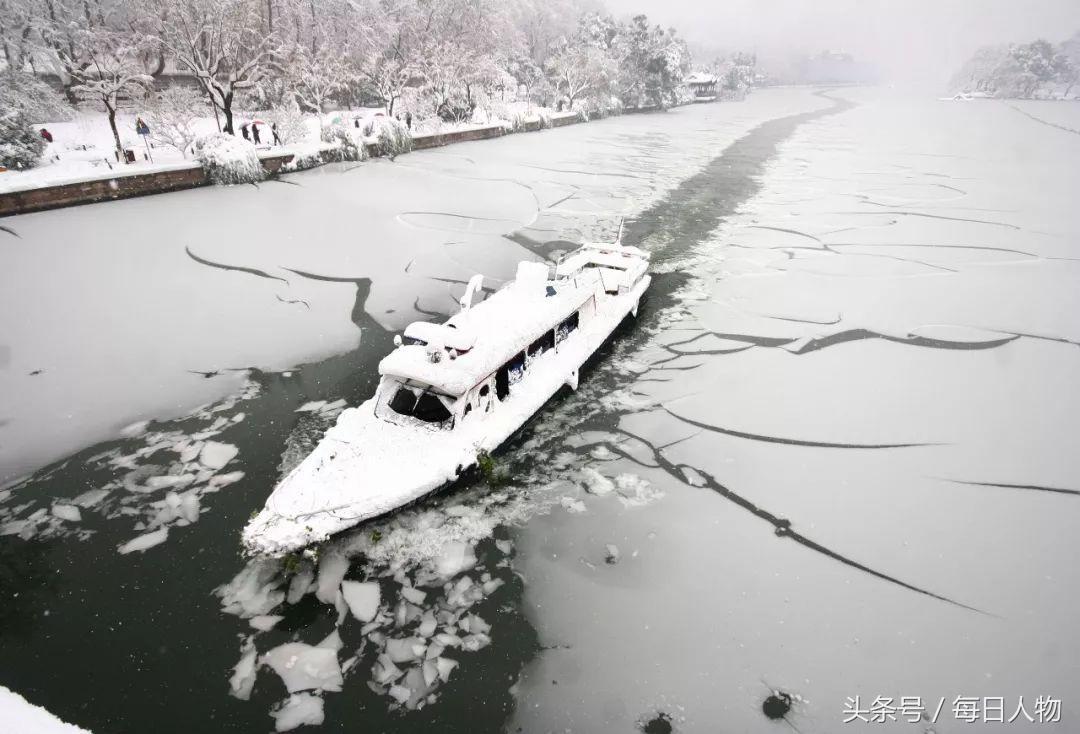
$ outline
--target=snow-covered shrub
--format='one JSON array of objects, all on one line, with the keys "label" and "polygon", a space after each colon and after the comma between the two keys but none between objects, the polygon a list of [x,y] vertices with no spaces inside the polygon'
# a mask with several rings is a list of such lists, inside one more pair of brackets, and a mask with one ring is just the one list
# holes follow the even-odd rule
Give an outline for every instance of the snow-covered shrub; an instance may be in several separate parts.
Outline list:
[{"label": "snow-covered shrub", "polygon": [[253,183],[263,180],[266,174],[257,154],[255,146],[250,142],[239,137],[223,133],[214,133],[197,138],[193,145],[194,156],[200,163],[213,183],[226,185],[230,184]]},{"label": "snow-covered shrub", "polygon": [[479,108],[474,112],[473,121],[482,124],[499,124],[508,132],[518,132],[524,129],[527,122],[534,118],[527,114],[523,107],[499,102],[495,102],[484,108]]},{"label": "snow-covered shrub", "polygon": [[319,166],[323,163],[322,155],[320,150],[315,149],[296,152],[292,160],[284,164],[280,171],[287,172],[301,171]]},{"label": "snow-covered shrub", "polygon": [[353,129],[343,125],[335,123],[324,127],[321,133],[322,142],[328,143],[333,147],[332,156],[336,161],[361,161],[367,157],[366,150],[363,139],[353,133]]},{"label": "snow-covered shrub", "polygon": [[586,121],[593,119],[601,119],[609,116],[621,114],[624,109],[624,105],[618,97],[612,96],[610,97],[604,97],[593,100],[582,110]]},{"label": "snow-covered shrub", "polygon": [[412,137],[405,124],[394,118],[382,116],[374,118],[364,126],[364,133],[366,141],[375,145],[379,155],[392,157],[409,152],[412,148]]},{"label": "snow-covered shrub", "polygon": [[196,130],[197,120],[207,112],[205,95],[195,89],[184,86],[172,86],[155,95],[150,95],[144,103],[146,110],[146,116],[150,131],[150,137],[156,142],[176,148],[186,157],[188,149],[198,136]]},{"label": "snow-covered shrub", "polygon": [[16,70],[8,69],[0,73],[0,110],[20,110],[31,124],[49,121],[62,121],[70,119],[73,111],[71,106],[63,96],[51,86],[33,74]]},{"label": "snow-covered shrub", "polygon": [[295,99],[290,99],[274,108],[269,115],[271,122],[277,125],[278,136],[284,144],[293,144],[303,142],[307,139],[308,129],[301,111]]},{"label": "snow-covered shrub", "polygon": [[22,110],[15,108],[5,108],[0,113],[0,165],[11,169],[22,170],[37,166],[45,147],[39,131],[33,128],[30,119]]}]

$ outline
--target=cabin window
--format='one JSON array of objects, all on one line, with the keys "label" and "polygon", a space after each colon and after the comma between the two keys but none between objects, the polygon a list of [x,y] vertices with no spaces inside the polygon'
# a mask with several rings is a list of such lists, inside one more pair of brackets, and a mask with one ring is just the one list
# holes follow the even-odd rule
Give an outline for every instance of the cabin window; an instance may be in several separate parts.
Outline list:
[{"label": "cabin window", "polygon": [[509,393],[509,372],[508,365],[503,365],[496,373],[495,377],[496,395],[499,400],[505,400]]},{"label": "cabin window", "polygon": [[400,386],[388,404],[391,409],[399,414],[412,417],[427,423],[443,423],[452,417],[451,413],[437,396],[430,392],[426,391],[419,393],[406,386]]},{"label": "cabin window", "polygon": [[481,397],[487,397],[490,393],[490,386],[486,384],[480,388],[479,395]]},{"label": "cabin window", "polygon": [[416,396],[411,390],[405,387],[401,387],[397,391],[389,403],[389,407],[397,413],[405,415],[411,415],[416,403]]},{"label": "cabin window", "polygon": [[415,408],[413,412],[414,417],[429,423],[440,423],[449,419],[452,417],[450,412],[442,402],[434,395],[426,392],[417,399]]},{"label": "cabin window", "polygon": [[579,313],[575,311],[572,315],[559,324],[556,330],[558,342],[562,342],[568,337],[570,333],[577,329],[579,324]]},{"label": "cabin window", "polygon": [[534,359],[549,350],[554,348],[554,331],[549,331],[531,344],[528,350],[529,359]]},{"label": "cabin window", "polygon": [[405,336],[403,339],[403,345],[413,345],[426,346],[427,342],[421,339],[414,337]]},{"label": "cabin window", "polygon": [[496,371],[495,376],[495,390],[498,400],[505,400],[509,395],[510,387],[524,379],[526,356],[525,352],[520,352]]},{"label": "cabin window", "polygon": [[524,376],[526,356],[524,352],[520,352],[512,359],[508,362],[506,366],[508,370],[508,384],[513,385],[520,381]]},{"label": "cabin window", "polygon": [[463,413],[463,418],[467,416],[471,413],[472,409],[472,407],[471,403],[467,403],[465,406]]}]

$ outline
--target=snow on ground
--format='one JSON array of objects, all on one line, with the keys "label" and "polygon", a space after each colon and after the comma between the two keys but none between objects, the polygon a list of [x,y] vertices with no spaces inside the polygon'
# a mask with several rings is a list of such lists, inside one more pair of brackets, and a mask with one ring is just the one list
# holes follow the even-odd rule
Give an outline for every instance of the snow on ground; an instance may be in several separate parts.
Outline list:
[{"label": "snow on ground", "polygon": [[[0,193],[116,176],[179,169],[195,163],[191,151],[182,152],[174,147],[154,140],[152,135],[145,139],[135,132],[136,112],[120,112],[117,116],[117,125],[123,147],[134,152],[137,160],[131,164],[118,162],[115,153],[115,142],[105,114],[88,109],[78,111],[72,120],[45,122],[34,127],[47,129],[53,135],[53,142],[47,145],[40,164],[30,171],[0,171]],[[473,119],[459,122],[448,122],[435,118],[414,121],[413,134],[420,135],[453,132],[494,125],[512,128],[516,122],[546,119],[575,113],[561,113],[522,102],[512,101],[496,105],[490,110],[478,110]],[[261,121],[259,152],[267,155],[291,153],[302,156],[322,149],[319,119],[311,114],[305,117],[306,139],[274,145],[269,123],[270,113],[237,112],[234,122],[236,129],[249,120]],[[352,129],[362,129],[377,117],[385,115],[383,108],[356,108],[329,112],[322,115],[322,127],[337,125]],[[191,129],[201,137],[219,132],[219,123],[211,116],[196,119]]]},{"label": "snow on ground", "polygon": [[[91,110],[80,110],[71,121],[44,122],[34,127],[47,129],[53,135],[53,142],[47,145],[40,165],[27,171],[0,171],[0,193],[101,178],[178,169],[194,164],[190,151],[185,154],[173,147],[155,141],[152,136],[145,140],[135,132],[136,112],[120,112],[117,116],[117,125],[123,147],[135,152],[136,160],[133,164],[119,163],[116,158],[114,138],[105,115]],[[275,146],[269,124],[260,125],[261,142],[257,147],[261,154],[307,153],[320,147],[319,119],[309,115],[305,120],[308,139]],[[323,125],[338,124],[352,125],[354,120],[360,120],[362,125],[381,111],[374,108],[358,108],[324,114]],[[192,129],[199,137],[219,132],[219,125],[212,116],[195,119]],[[237,112],[234,122],[236,128],[251,120],[268,121],[269,114]]]},{"label": "snow on ground", "polygon": [[[762,730],[761,702],[777,687],[798,697],[787,723],[804,733],[837,731],[846,696],[919,696],[932,706],[960,695],[1031,697],[1076,688],[1075,592],[1070,578],[1080,461],[1072,447],[1080,414],[1080,307],[1076,250],[1080,227],[1073,198],[1080,185],[1077,169],[1060,164],[1080,154],[1080,138],[1045,128],[1004,106],[959,105],[882,99],[871,91],[843,90],[862,106],[805,124],[784,144],[763,177],[763,191],[676,264],[693,277],[652,325],[659,331],[625,361],[625,386],[608,396],[600,417],[618,429],[582,432],[566,442],[578,454],[600,444],[620,458],[579,468],[580,482],[611,495],[621,472],[631,472],[665,494],[641,512],[594,500],[587,513],[537,516],[515,534],[515,568],[527,578],[525,606],[545,648],[520,680],[512,730],[628,730],[651,712],[667,712],[683,731]],[[550,448],[548,466],[561,467],[566,461]],[[585,412],[572,433],[593,427]],[[1038,730],[1070,730],[1061,724],[1034,724]]]},{"label": "snow on ground", "polygon": [[413,153],[395,160],[327,166],[254,186],[206,188],[7,218],[0,264],[1,392],[10,397],[0,429],[0,483],[101,439],[140,419],[171,417],[239,389],[247,366],[276,371],[355,348],[364,336],[350,317],[359,300],[360,313],[385,329],[400,329],[424,310],[452,309],[462,281],[478,271],[504,279],[527,253],[504,238],[514,230],[539,240],[612,235],[620,217],[640,210],[756,124],[782,110],[815,108],[823,103],[800,89],[754,95],[745,104],[684,106],[663,114],[628,115],[554,130]]},{"label": "snow on ground", "polygon": [[[35,127],[47,129],[53,135],[53,142],[47,145],[40,165],[27,171],[7,171],[0,174],[0,192],[20,190],[87,179],[176,168],[193,162],[174,148],[158,145],[148,149],[142,138],[135,133],[135,113],[119,113],[116,120],[122,144],[136,153],[136,162],[131,165],[119,163],[115,156],[115,143],[106,117],[98,112],[81,111],[70,121],[45,122]],[[201,134],[216,132],[217,128],[212,118],[198,120],[196,130]]]},{"label": "snow on ground", "polygon": [[11,734],[88,734],[86,730],[62,721],[43,708],[32,704],[18,694],[0,685],[0,729]]}]

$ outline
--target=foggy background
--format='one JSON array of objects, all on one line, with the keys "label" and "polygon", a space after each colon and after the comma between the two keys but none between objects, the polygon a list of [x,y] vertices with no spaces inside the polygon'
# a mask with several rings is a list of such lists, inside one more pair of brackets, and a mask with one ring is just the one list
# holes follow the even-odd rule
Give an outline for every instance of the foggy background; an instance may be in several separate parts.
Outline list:
[{"label": "foggy background", "polygon": [[799,57],[826,49],[848,51],[859,61],[875,65],[881,81],[912,87],[940,89],[976,48],[988,44],[1031,41],[1040,36],[1056,44],[1080,29],[1080,0],[721,0],[717,3],[700,0],[604,0],[607,7],[617,15],[645,12],[655,23],[674,26],[690,43],[696,59],[705,63],[718,53],[744,50],[756,52],[765,71],[783,70]]}]

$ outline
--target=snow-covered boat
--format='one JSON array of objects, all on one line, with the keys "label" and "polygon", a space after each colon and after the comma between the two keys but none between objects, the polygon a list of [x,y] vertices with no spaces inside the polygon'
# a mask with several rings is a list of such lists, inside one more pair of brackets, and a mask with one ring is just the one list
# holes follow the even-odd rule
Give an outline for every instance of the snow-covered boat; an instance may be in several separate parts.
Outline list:
[{"label": "snow-covered boat", "polygon": [[243,542],[250,551],[266,554],[287,553],[408,504],[449,483],[477,461],[480,454],[496,449],[564,385],[576,390],[582,364],[599,348],[628,314],[636,315],[640,300],[650,283],[648,253],[636,247],[591,243],[569,252],[555,264],[520,262],[515,279],[475,306],[472,299],[482,286],[482,276],[473,276],[461,301],[461,311],[442,324],[416,322],[407,327],[395,350],[379,362],[380,382],[376,395],[359,406],[345,410],[312,453],[278,483],[261,512],[244,528]]}]

